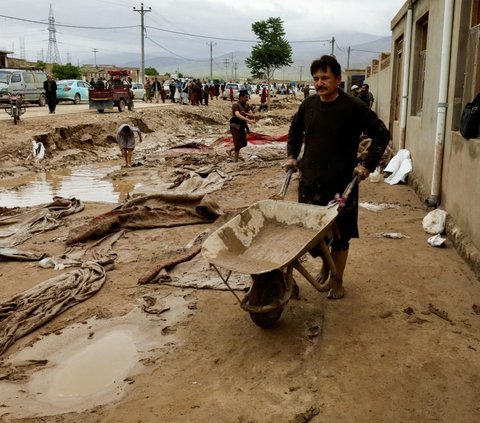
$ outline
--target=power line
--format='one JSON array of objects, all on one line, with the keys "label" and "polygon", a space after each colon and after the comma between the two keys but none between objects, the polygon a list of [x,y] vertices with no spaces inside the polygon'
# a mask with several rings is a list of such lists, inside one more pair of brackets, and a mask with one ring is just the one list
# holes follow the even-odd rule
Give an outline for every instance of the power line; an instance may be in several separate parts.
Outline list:
[{"label": "power line", "polygon": [[[203,38],[216,40],[252,43],[257,43],[259,40],[247,39],[241,39],[221,37],[217,37],[209,35],[196,34],[179,31],[170,30],[151,26],[144,26],[147,28],[174,34],[199,38]],[[56,21],[56,26],[71,28],[83,29],[104,30],[138,28],[140,25],[118,26],[105,27],[95,26],[85,26],[66,24],[61,24]],[[318,43],[332,43],[331,39],[327,40],[321,39],[323,40],[286,40],[291,44]],[[0,14],[0,17],[20,21],[45,25],[48,25],[48,23],[40,21],[14,17]]]},{"label": "power line", "polygon": [[154,44],[173,55],[185,60],[189,61],[193,61],[202,62],[202,60],[194,59],[187,58],[176,53],[172,51],[155,41],[147,35],[146,38],[147,39],[151,41]]},{"label": "power line", "polygon": [[[56,26],[72,28],[85,29],[107,30],[116,29],[138,28],[140,26],[138,25],[125,26],[107,27],[102,27],[82,26],[65,24],[61,24],[57,22],[55,24]],[[9,16],[0,14],[0,17],[20,21],[39,24],[46,25],[50,24],[45,22],[39,21],[26,19],[14,17]]]}]

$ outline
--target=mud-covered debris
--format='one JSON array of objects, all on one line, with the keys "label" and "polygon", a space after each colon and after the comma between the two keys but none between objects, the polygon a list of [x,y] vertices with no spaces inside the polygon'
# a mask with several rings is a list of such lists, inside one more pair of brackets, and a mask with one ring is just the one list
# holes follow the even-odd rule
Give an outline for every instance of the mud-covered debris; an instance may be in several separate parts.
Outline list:
[{"label": "mud-covered debris", "polygon": [[294,419],[289,422],[293,423],[305,423],[310,421],[316,416],[320,413],[320,409],[316,407],[310,407],[310,408],[305,411],[305,412],[297,414],[294,418]]},{"label": "mud-covered debris", "polygon": [[414,313],[414,309],[412,307],[408,307],[406,308],[402,311],[408,315],[413,315]]},{"label": "mud-covered debris", "polygon": [[412,323],[421,325],[427,322],[429,322],[428,320],[420,318],[421,317],[413,316],[408,321],[408,323]]},{"label": "mud-covered debris", "polygon": [[473,303],[472,308],[475,314],[480,315],[480,305],[474,304]]},{"label": "mud-covered debris", "polygon": [[433,314],[434,314],[443,319],[449,322],[453,322],[452,321],[449,317],[447,312],[443,310],[437,308],[432,304],[430,302],[428,310]]}]

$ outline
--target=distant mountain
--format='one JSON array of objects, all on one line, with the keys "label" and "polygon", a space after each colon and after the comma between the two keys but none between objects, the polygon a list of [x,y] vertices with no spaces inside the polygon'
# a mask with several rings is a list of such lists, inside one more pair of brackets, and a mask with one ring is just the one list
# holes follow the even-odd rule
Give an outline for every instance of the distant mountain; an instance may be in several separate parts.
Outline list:
[{"label": "distant mountain", "polygon": [[[378,58],[381,52],[389,52],[391,48],[391,36],[379,38],[370,34],[341,34],[335,38],[334,53],[344,70],[349,60],[349,69],[362,69],[369,65],[373,59]],[[275,74],[276,78],[280,79],[305,80],[309,79],[309,67],[312,60],[324,54],[330,54],[332,50],[330,42],[320,43],[292,43],[293,55],[293,64],[288,68],[277,70]],[[185,75],[203,78],[210,78],[210,57],[197,60],[187,60],[180,58],[168,56],[155,57],[146,55],[145,60],[145,67],[153,67],[161,73],[173,73],[177,71]],[[250,71],[245,64],[245,60],[250,54],[250,50],[246,51],[236,51],[213,58],[212,71],[214,78],[244,80],[250,75]],[[141,58],[137,55],[125,54],[111,55],[98,57],[97,63],[108,63],[120,66],[139,67]],[[348,57],[348,47],[350,47],[350,57]],[[232,57],[236,65],[232,66]]]}]

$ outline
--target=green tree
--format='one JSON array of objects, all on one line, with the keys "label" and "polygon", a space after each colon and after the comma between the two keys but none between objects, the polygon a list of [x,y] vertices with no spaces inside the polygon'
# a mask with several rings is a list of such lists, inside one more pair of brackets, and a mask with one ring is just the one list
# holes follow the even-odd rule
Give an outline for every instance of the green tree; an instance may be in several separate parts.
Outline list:
[{"label": "green tree", "polygon": [[[256,45],[252,49],[251,55],[246,59],[245,63],[249,67],[254,78],[261,78],[266,77],[269,86],[276,69],[291,65],[292,61],[292,49],[289,43],[285,38],[285,32],[283,28],[283,21],[279,18],[270,17],[266,20],[256,22],[252,24],[252,30],[255,34],[258,40]],[[269,89],[267,103],[270,110],[270,91]]]},{"label": "green tree", "polygon": [[46,63],[45,62],[38,60],[40,61],[37,61],[35,66],[37,69],[45,71],[46,67]]},{"label": "green tree", "polygon": [[155,68],[151,67],[147,67],[146,69],[145,67],[145,75],[151,76],[155,76],[160,74],[159,73]]},{"label": "green tree", "polygon": [[68,79],[81,79],[82,75],[80,67],[74,66],[70,63],[68,63],[65,65],[54,64],[51,71],[54,77],[59,80]]}]

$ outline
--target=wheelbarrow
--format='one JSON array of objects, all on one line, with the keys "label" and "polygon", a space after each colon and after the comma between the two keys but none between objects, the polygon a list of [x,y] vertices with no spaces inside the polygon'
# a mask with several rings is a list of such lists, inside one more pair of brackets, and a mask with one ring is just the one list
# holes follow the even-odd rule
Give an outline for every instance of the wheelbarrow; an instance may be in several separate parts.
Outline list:
[{"label": "wheelbarrow", "polygon": [[[325,264],[329,267],[331,279],[336,277],[336,269],[327,242],[332,235],[332,227],[338,214],[357,181],[356,175],[342,194],[326,206],[320,206],[273,199],[263,200],[255,203],[236,216],[212,233],[203,243],[202,254],[218,274],[229,290],[237,299],[241,308],[247,311],[255,324],[263,328],[271,327],[277,322],[292,294],[298,288],[293,277],[293,269],[297,270],[310,284],[320,292],[324,292],[330,289],[330,281],[319,282],[304,268],[299,259],[314,247],[319,245]],[[228,282],[232,272],[250,275],[253,282],[242,300],[230,286]],[[281,192],[278,197],[283,199],[291,176],[291,171],[287,176]],[[227,270],[226,276],[223,275],[221,269]]]}]

